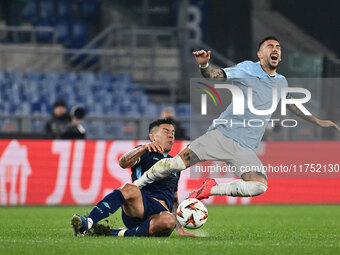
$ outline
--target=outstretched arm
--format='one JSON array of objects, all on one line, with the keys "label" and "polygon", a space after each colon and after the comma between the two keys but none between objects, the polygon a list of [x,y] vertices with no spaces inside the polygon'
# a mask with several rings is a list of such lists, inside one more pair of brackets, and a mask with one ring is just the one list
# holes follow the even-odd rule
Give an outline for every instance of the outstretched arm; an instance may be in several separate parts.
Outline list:
[{"label": "outstretched arm", "polygon": [[142,155],[147,151],[151,151],[156,152],[163,153],[164,151],[163,147],[159,144],[155,142],[152,142],[148,143],[133,149],[125,153],[119,160],[119,165],[123,168],[129,168],[133,166],[137,161],[140,157]]},{"label": "outstretched arm", "polygon": [[206,52],[205,50],[199,50],[191,53],[195,56],[197,62],[198,62],[200,67],[200,71],[203,77],[213,79],[225,79],[226,77],[225,73],[220,69],[215,69],[209,66],[210,55],[211,53],[210,51]]},{"label": "outstretched arm", "polygon": [[340,131],[340,129],[338,125],[337,125],[333,122],[329,120],[321,120],[312,115],[305,115],[296,105],[292,104],[288,104],[287,107],[292,113],[300,117],[321,127],[332,127],[336,129],[338,131]]}]

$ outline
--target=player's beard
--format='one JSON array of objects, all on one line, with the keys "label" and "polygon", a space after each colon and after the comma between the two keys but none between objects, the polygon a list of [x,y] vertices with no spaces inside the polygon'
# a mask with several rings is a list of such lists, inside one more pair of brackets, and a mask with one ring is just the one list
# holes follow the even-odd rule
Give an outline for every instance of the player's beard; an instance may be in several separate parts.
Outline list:
[{"label": "player's beard", "polygon": [[272,65],[270,62],[270,57],[267,61],[267,67],[268,65],[269,69],[274,70],[276,70],[278,66],[279,63],[275,64],[277,65]]},{"label": "player's beard", "polygon": [[276,70],[278,65],[278,64],[275,66],[274,66],[270,64],[267,66],[272,70]]}]

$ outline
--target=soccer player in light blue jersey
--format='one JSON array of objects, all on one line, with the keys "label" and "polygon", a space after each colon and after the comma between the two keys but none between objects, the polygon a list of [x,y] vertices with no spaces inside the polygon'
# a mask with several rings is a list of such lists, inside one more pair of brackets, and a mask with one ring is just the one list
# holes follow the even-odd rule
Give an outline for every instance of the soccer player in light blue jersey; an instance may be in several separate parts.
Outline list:
[{"label": "soccer player in light blue jersey", "polygon": [[[134,184],[140,188],[148,184],[163,178],[174,172],[179,172],[199,162],[211,160],[222,161],[236,169],[235,173],[239,179],[226,183],[217,184],[214,179],[207,179],[202,187],[191,194],[189,198],[205,199],[212,195],[223,195],[243,197],[258,196],[267,190],[267,177],[261,162],[256,155],[255,151],[261,140],[267,123],[272,115],[254,115],[246,105],[242,117],[233,114],[233,103],[220,115],[219,119],[231,120],[231,122],[238,123],[245,121],[252,119],[260,119],[265,124],[257,127],[250,126],[230,125],[223,124],[210,126],[206,133],[193,141],[190,145],[173,158],[160,160],[147,171]],[[281,60],[281,47],[278,38],[271,36],[265,38],[259,43],[257,55],[260,62],[244,61],[233,67],[228,68],[214,69],[209,64],[211,51],[200,50],[193,53],[199,65],[202,76],[206,78],[222,80],[228,79],[243,92],[246,100],[248,88],[252,88],[253,94],[252,102],[255,109],[262,110],[270,109],[273,102],[273,88],[279,89],[288,86],[285,77],[275,72]],[[295,104],[288,104],[287,108],[296,115],[321,127],[331,127],[340,130],[336,124],[328,120],[321,120],[311,115],[305,115]],[[277,104],[280,100],[280,93],[278,93]]]}]

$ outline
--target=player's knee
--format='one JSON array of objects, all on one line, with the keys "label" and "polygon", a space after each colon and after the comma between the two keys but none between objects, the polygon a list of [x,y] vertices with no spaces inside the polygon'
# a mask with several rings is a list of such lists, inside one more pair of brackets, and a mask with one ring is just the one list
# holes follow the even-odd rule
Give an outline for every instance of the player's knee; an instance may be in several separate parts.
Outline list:
[{"label": "player's knee", "polygon": [[126,200],[135,198],[140,191],[138,187],[132,184],[126,184],[121,188],[120,189],[120,190],[125,199]]},{"label": "player's knee", "polygon": [[176,221],[175,217],[171,213],[165,212],[161,212],[161,213],[152,219],[152,224],[150,224],[150,234],[154,235],[155,236],[169,236],[175,227],[176,225]]},{"label": "player's knee", "polygon": [[176,220],[174,215],[170,213],[166,212],[162,213],[161,214],[161,226],[164,231],[166,231],[170,232],[175,228],[176,224]]},{"label": "player's knee", "polygon": [[257,196],[262,194],[265,193],[268,187],[264,183],[256,181],[249,181],[247,182],[248,186],[248,189],[250,196]]}]

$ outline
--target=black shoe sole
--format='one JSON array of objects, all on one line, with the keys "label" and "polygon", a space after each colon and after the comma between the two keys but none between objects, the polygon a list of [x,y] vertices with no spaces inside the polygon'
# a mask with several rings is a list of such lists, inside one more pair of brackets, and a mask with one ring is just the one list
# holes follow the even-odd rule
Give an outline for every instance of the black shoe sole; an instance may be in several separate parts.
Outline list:
[{"label": "black shoe sole", "polygon": [[80,218],[78,217],[80,216],[74,215],[71,220],[71,224],[72,226],[74,231],[73,235],[76,236],[82,236],[85,234],[81,234],[80,231],[80,230],[82,227],[82,222]]}]

